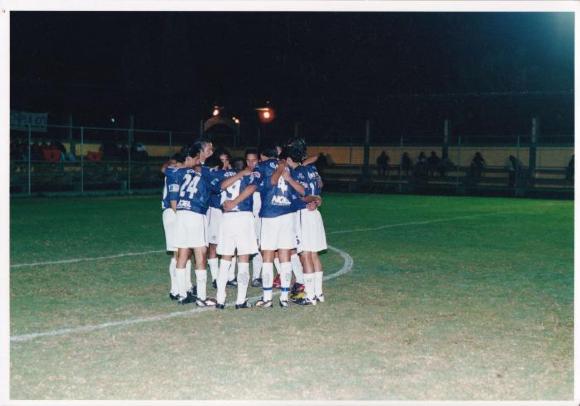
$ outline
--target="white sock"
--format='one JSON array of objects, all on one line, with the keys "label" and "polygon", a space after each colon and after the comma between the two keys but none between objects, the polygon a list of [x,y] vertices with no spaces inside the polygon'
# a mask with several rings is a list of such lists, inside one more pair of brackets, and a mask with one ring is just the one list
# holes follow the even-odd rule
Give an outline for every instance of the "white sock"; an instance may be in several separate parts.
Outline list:
[{"label": "white sock", "polygon": [[231,261],[231,265],[229,269],[228,277],[228,281],[231,281],[235,279],[236,278],[235,269],[237,260],[235,256],[233,256]]},{"label": "white sock", "polygon": [[250,277],[249,268],[249,263],[238,263],[238,270],[237,283],[238,281],[237,290],[237,297],[236,304],[243,304],[245,301]]},{"label": "white sock", "polygon": [[296,282],[300,284],[304,284],[304,279],[303,268],[300,260],[298,255],[296,254],[291,255],[292,270],[295,276],[296,280]]},{"label": "white sock", "polygon": [[177,285],[178,289],[179,296],[183,297],[184,299],[187,295],[186,278],[186,269],[184,268],[176,268],[176,276],[178,287]]},{"label": "white sock", "polygon": [[262,268],[263,260],[260,252],[259,252],[252,258],[252,262],[253,274],[252,279],[256,279],[260,277]]},{"label": "white sock", "polygon": [[207,299],[206,294],[207,273],[207,269],[202,269],[200,270],[195,270],[196,279],[197,291],[197,295],[198,299],[203,300]]},{"label": "white sock", "polygon": [[274,263],[276,270],[277,273],[279,274],[281,271],[280,266],[280,262],[278,258],[274,258]]},{"label": "white sock", "polygon": [[219,267],[218,263],[218,259],[217,257],[215,258],[208,259],[208,265],[209,267],[212,280],[216,280],[218,273]]},{"label": "white sock", "polygon": [[185,272],[186,278],[186,282],[187,290],[189,290],[192,288],[191,273],[191,262],[189,259],[186,264],[186,274]]},{"label": "white sock", "polygon": [[216,298],[218,303],[223,304],[225,303],[226,295],[226,286],[228,279],[228,273],[231,266],[231,261],[226,260],[222,259],[220,261],[220,265],[217,277],[217,291]]},{"label": "white sock", "polygon": [[292,266],[291,262],[281,263],[280,277],[281,285],[281,295],[280,300],[288,300],[289,289],[291,281],[292,275]]},{"label": "white sock", "polygon": [[310,273],[308,274],[304,274],[304,278],[305,292],[306,298],[313,300],[315,296],[315,283],[314,278],[315,280],[315,275],[314,273]]},{"label": "white sock", "polygon": [[172,257],[170,263],[169,267],[169,271],[171,283],[171,289],[170,291],[172,295],[176,295],[179,291],[178,286],[176,274],[176,261],[175,257]]},{"label": "white sock", "polygon": [[314,286],[315,290],[315,295],[318,296],[322,295],[323,294],[322,290],[323,272],[315,272],[314,274],[315,278],[315,282]]},{"label": "white sock", "polygon": [[263,296],[264,301],[272,300],[272,296],[273,274],[273,263],[263,263],[262,272]]}]

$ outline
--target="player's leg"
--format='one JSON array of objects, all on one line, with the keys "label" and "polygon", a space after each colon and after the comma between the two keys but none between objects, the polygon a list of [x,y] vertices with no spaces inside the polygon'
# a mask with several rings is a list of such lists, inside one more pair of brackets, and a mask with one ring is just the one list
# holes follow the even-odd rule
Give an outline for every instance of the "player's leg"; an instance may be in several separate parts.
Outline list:
[{"label": "player's leg", "polygon": [[260,247],[263,260],[262,271],[262,283],[263,295],[261,299],[256,302],[256,307],[263,307],[272,308],[272,295],[274,259],[277,246],[277,239],[278,217],[273,218],[261,218],[261,224]]},{"label": "player's leg", "polygon": [[[261,275],[263,260],[261,253],[259,252],[252,257],[252,287],[261,287],[262,285]],[[255,216],[254,219],[254,223],[257,240],[258,248],[260,245],[260,239],[259,241],[261,223],[260,218]]]},{"label": "player's leg", "polygon": [[250,256],[258,251],[257,240],[254,226],[252,213],[240,213],[236,215],[240,223],[236,228],[236,250],[238,254],[238,268],[236,309],[246,308],[250,307],[246,298],[248,286],[250,281],[249,264]]},{"label": "player's leg", "polygon": [[314,293],[317,301],[324,302],[324,296],[322,288],[323,280],[323,271],[322,264],[319,257],[318,252],[312,252],[312,261],[314,269]]},{"label": "player's leg", "polygon": [[290,288],[292,273],[292,265],[290,259],[290,249],[279,249],[278,254],[280,262],[280,282],[281,286],[280,305],[283,307],[288,307],[289,292]]},{"label": "player's leg", "polygon": [[304,282],[303,267],[299,258],[298,254],[301,250],[301,218],[300,211],[294,212],[294,217],[296,237],[296,247],[298,248],[292,250],[290,259],[292,264],[292,270],[295,277],[295,282],[292,288],[291,293],[295,295],[304,292]]},{"label": "player's leg", "polygon": [[236,275],[235,268],[236,270],[237,257],[233,256],[231,260],[232,263],[229,269],[229,271],[227,281],[227,286],[232,287],[233,287],[237,286]]},{"label": "player's leg", "polygon": [[217,307],[221,309],[225,308],[226,292],[226,285],[227,285],[229,269],[231,266],[232,255],[221,254],[220,265],[217,277],[217,294],[216,292]]},{"label": "player's leg", "polygon": [[187,292],[189,288],[186,282],[186,265],[188,261],[192,251],[188,248],[178,248],[177,256],[176,271],[176,275],[178,291],[179,296],[178,303],[183,304],[191,302],[191,298],[189,298]]},{"label": "player's leg", "polygon": [[200,246],[194,247],[195,263],[196,286],[197,290],[197,297],[196,304],[201,307],[211,306],[215,306],[215,300],[207,297],[207,276],[206,263],[207,247],[204,245]]},{"label": "player's leg", "polygon": [[179,295],[176,275],[177,255],[177,249],[175,246],[176,213],[171,209],[165,209],[162,215],[162,219],[166,243],[166,251],[172,254],[169,265],[170,283],[170,291],[169,296],[171,300],[177,300]]},{"label": "player's leg", "polygon": [[209,243],[208,250],[208,266],[210,270],[210,274],[212,279],[212,284],[215,289],[216,286],[216,281],[218,273],[219,267],[219,261],[217,253],[216,254],[217,248],[217,244]]},{"label": "player's leg", "polygon": [[275,275],[273,281],[273,288],[278,289],[279,289],[281,285],[280,276],[281,270],[279,256],[277,250],[274,255],[274,262],[273,260],[274,265]]}]

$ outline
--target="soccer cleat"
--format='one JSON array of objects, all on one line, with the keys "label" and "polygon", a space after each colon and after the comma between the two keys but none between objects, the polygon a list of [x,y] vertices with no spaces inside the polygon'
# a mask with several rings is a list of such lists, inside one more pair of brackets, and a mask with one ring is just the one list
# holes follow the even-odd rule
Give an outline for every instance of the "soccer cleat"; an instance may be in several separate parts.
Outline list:
[{"label": "soccer cleat", "polygon": [[247,299],[245,302],[241,304],[237,304],[235,305],[235,309],[239,309],[250,308],[252,307],[252,305],[248,303]]},{"label": "soccer cleat", "polygon": [[280,274],[277,274],[273,281],[273,288],[280,289],[281,285],[280,276]]},{"label": "soccer cleat", "polygon": [[284,300],[280,299],[279,302],[280,307],[284,308],[288,308],[289,307],[289,303],[288,300]]},{"label": "soccer cleat", "polygon": [[177,300],[177,304],[183,305],[195,302],[195,298],[191,296],[187,295],[186,297],[179,296],[179,299]]},{"label": "soccer cleat", "polygon": [[179,296],[180,295],[176,294],[175,295],[170,292],[169,294],[169,298],[173,301],[179,300]]},{"label": "soccer cleat", "polygon": [[206,298],[205,300],[197,299],[196,301],[196,305],[199,307],[215,307],[217,304],[216,300],[212,298]]},{"label": "soccer cleat", "polygon": [[315,296],[315,300],[316,300],[321,303],[323,303],[325,301],[324,294],[322,294],[320,295],[316,297]]},{"label": "soccer cleat", "polygon": [[216,289],[217,289],[217,280],[215,279],[213,279],[212,284],[213,288]]},{"label": "soccer cleat", "polygon": [[272,300],[264,300],[263,297],[259,299],[255,304],[256,307],[267,308],[272,308]]},{"label": "soccer cleat", "polygon": [[304,284],[299,284],[301,283],[295,282],[291,290],[292,295],[293,294],[300,293],[304,292],[305,286],[304,288]]},{"label": "soccer cleat", "polygon": [[315,306],[316,304],[316,299],[311,300],[307,298],[302,298],[294,302],[296,303],[296,304],[304,306]]},{"label": "soccer cleat", "polygon": [[235,279],[232,280],[227,282],[226,286],[229,287],[235,287],[239,284],[237,284],[237,280]]},{"label": "soccer cleat", "polygon": [[217,308],[215,309],[225,309],[225,304],[223,304],[217,303],[215,307]]},{"label": "soccer cleat", "polygon": [[260,278],[254,278],[251,283],[252,287],[262,287],[262,279]]},{"label": "soccer cleat", "polygon": [[306,297],[304,292],[298,292],[300,293],[295,293],[290,295],[290,299],[292,302],[296,302]]}]

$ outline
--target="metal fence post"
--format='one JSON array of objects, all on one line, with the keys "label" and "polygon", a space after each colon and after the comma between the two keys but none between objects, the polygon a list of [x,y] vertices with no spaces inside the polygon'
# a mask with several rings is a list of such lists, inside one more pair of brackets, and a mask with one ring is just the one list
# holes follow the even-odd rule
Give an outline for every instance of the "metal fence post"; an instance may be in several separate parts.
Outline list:
[{"label": "metal fence post", "polygon": [[80,134],[81,146],[80,155],[81,175],[81,194],[84,194],[84,127],[80,127]]},{"label": "metal fence post", "polygon": [[170,131],[168,132],[169,138],[169,145],[171,148],[173,144],[172,141],[172,131]]},{"label": "metal fence post", "polygon": [[128,133],[128,138],[129,142],[128,149],[128,176],[127,189],[130,193],[131,189],[131,164],[133,139],[134,133],[133,135],[134,127],[134,117],[132,114],[130,117],[130,127]]},{"label": "metal fence post", "polygon": [[31,195],[31,126],[32,125],[28,124],[28,195]]}]

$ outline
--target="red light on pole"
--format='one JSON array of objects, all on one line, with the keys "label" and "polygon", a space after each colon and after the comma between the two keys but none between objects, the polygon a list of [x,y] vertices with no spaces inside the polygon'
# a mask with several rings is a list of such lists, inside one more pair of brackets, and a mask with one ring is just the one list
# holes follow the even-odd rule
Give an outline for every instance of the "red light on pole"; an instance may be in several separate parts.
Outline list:
[{"label": "red light on pole", "polygon": [[256,110],[258,113],[258,117],[261,123],[269,123],[273,121],[275,117],[275,111],[270,107],[263,107],[261,108],[257,108]]}]

